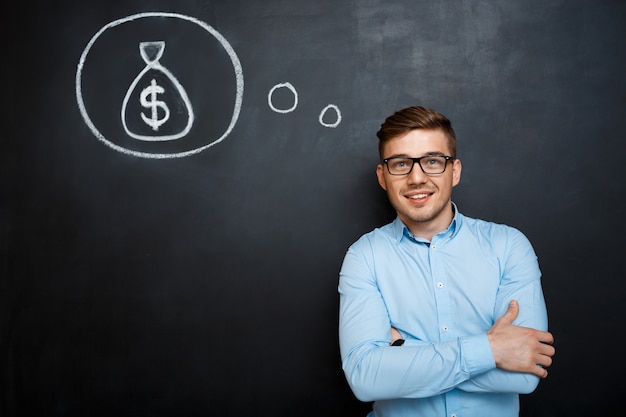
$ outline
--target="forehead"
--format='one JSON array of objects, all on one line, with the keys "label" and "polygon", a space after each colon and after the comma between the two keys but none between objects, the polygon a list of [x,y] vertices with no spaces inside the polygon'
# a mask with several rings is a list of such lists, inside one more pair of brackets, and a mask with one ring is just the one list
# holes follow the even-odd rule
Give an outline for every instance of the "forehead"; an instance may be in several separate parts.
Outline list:
[{"label": "forehead", "polygon": [[384,143],[383,148],[383,157],[386,158],[393,156],[402,155],[417,157],[432,153],[438,153],[446,155],[450,155],[451,151],[448,140],[444,132],[440,129],[414,129],[404,135],[393,138]]}]

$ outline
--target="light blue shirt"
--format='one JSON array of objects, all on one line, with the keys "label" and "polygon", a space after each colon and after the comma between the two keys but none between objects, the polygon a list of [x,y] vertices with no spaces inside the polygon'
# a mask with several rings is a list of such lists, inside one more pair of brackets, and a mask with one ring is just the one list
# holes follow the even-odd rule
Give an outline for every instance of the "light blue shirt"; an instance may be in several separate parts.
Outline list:
[{"label": "light blue shirt", "polygon": [[[356,397],[363,401],[374,401],[372,417],[511,417],[519,415],[519,393],[532,393],[539,381],[538,376],[497,370],[486,333],[498,318],[506,311],[511,300],[518,300],[521,309],[514,324],[547,331],[547,313],[540,281],[541,274],[535,253],[528,239],[518,230],[508,226],[465,217],[454,207],[456,215],[448,229],[434,236],[431,242],[414,237],[398,217],[391,223],[365,234],[348,249],[341,270],[338,290],[340,295],[339,335],[342,366],[349,384]],[[406,342],[402,347],[390,346],[390,326],[399,330]]]}]

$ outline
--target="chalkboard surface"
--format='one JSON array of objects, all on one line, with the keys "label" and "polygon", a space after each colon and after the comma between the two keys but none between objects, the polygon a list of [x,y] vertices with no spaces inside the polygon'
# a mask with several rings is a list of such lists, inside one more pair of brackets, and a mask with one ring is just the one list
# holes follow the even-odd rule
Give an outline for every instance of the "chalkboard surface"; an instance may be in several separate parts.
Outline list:
[{"label": "chalkboard surface", "polygon": [[[10,5],[3,26],[2,175],[0,293],[0,416],[364,416],[371,407],[351,394],[341,370],[337,339],[337,275],[346,249],[360,235],[391,220],[394,214],[376,182],[377,144],[375,133],[383,119],[397,109],[417,104],[435,108],[451,118],[457,132],[464,176],[453,197],[463,214],[517,226],[529,237],[538,253],[557,355],[549,376],[532,395],[522,396],[522,416],[563,416],[616,415],[624,391],[626,366],[620,336],[624,331],[624,191],[623,155],[626,150],[626,3],[543,0],[505,2],[377,0],[357,1],[135,1],[35,2]],[[137,103],[142,103],[145,120],[140,122]]]}]

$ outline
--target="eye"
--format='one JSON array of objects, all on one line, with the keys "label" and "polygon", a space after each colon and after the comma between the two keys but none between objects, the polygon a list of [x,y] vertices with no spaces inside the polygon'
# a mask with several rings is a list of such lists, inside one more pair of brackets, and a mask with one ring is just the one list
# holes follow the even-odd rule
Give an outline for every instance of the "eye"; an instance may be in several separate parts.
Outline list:
[{"label": "eye", "polygon": [[426,157],[428,158],[424,158],[425,165],[432,168],[437,168],[442,166],[445,162],[445,158],[441,157]]},{"label": "eye", "polygon": [[412,165],[412,161],[411,159],[403,158],[394,158],[390,160],[389,159],[390,168],[393,170],[400,171],[409,170]]}]

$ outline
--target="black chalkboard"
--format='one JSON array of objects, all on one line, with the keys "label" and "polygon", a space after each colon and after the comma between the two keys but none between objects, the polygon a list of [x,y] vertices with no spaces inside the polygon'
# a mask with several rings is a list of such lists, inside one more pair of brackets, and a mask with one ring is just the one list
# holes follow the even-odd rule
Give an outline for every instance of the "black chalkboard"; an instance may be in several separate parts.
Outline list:
[{"label": "black chalkboard", "polygon": [[[378,126],[394,110],[417,104],[435,108],[453,119],[464,169],[453,199],[464,214],[520,227],[538,252],[557,355],[549,376],[532,395],[522,396],[522,416],[562,416],[615,415],[625,386],[621,376],[626,370],[620,336],[624,329],[624,225],[623,120],[626,113],[626,3],[618,0],[600,2],[540,0],[510,2],[354,1],[125,1],[55,2],[35,1],[8,6],[3,27],[2,174],[0,293],[0,416],[364,416],[371,407],[354,399],[341,372],[337,338],[337,279],[345,250],[360,235],[393,219],[393,213],[375,180]],[[124,117],[123,100],[143,71],[171,90],[182,87],[167,105],[176,126],[158,134]],[[164,110],[146,93],[145,99],[155,110],[153,124],[164,118]]]}]

